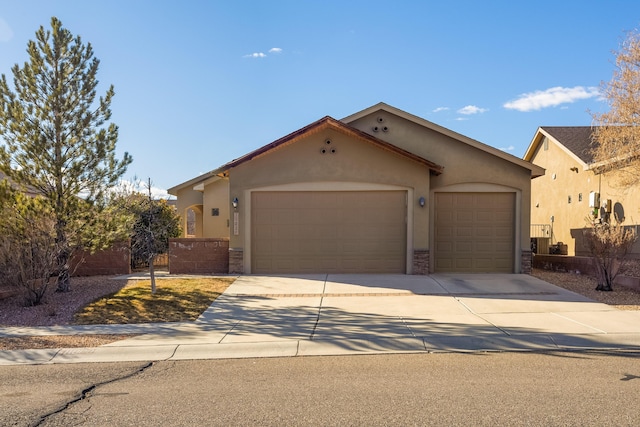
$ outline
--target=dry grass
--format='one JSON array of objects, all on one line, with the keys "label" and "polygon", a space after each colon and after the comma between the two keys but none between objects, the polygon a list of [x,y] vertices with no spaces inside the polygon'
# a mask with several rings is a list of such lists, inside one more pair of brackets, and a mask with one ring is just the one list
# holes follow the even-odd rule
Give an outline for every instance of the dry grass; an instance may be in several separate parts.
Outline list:
[{"label": "dry grass", "polygon": [[164,279],[156,281],[156,294],[151,294],[151,284],[149,280],[130,281],[125,287],[113,294],[102,298],[86,306],[74,315],[74,324],[118,324],[162,322],[192,321],[197,319],[200,315],[234,280],[230,278],[199,278],[197,279]]},{"label": "dry grass", "polygon": [[[74,278],[72,292],[67,294],[50,293],[44,304],[33,307],[23,307],[19,296],[0,300],[0,326],[36,326],[82,324],[111,324],[184,321],[194,320],[235,280],[234,278],[160,279],[156,281],[157,291],[155,295],[151,294],[150,280],[114,280],[106,276],[86,278]],[[80,334],[64,336],[59,335],[4,337],[0,338],[0,350],[94,347],[125,339],[133,335],[100,335]]]}]

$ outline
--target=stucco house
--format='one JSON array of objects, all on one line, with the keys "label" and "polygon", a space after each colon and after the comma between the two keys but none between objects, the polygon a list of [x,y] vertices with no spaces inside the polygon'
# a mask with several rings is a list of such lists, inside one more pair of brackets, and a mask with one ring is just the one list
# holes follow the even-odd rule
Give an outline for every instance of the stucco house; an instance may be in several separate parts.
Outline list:
[{"label": "stucco house", "polygon": [[592,126],[560,127],[545,127],[538,128],[523,158],[526,162],[531,162],[546,169],[546,175],[532,181],[531,234],[537,241],[536,249],[537,253],[547,253],[550,245],[552,250],[557,247],[560,254],[572,255],[589,255],[582,242],[582,231],[591,219],[600,220],[618,220],[625,225],[637,224],[640,217],[640,200],[637,189],[623,189],[616,185],[616,172],[601,173],[591,154],[592,146]]},{"label": "stucco house", "polygon": [[186,219],[189,208],[196,212],[195,237],[229,237],[229,272],[250,274],[323,273],[385,273],[426,274],[434,272],[528,272],[531,264],[530,239],[531,179],[545,174],[541,167],[391,106],[380,103],[340,120],[325,117],[224,165],[169,189],[169,193],[176,196],[178,212]]}]

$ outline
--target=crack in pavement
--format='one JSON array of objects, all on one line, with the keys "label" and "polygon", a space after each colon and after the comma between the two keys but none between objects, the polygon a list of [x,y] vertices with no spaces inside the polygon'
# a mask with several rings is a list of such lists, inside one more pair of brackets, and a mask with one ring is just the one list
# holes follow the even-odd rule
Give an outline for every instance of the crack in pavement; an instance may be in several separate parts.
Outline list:
[{"label": "crack in pavement", "polygon": [[123,380],[131,378],[142,373],[155,364],[155,362],[150,362],[145,365],[128,374],[92,385],[82,390],[79,396],[65,403],[59,408],[40,417],[40,419],[35,424],[31,424],[35,427],[42,425],[47,419],[55,415],[60,414],[67,410],[74,404],[90,397],[92,392],[101,386],[117,382]]},{"label": "crack in pavement", "polygon": [[320,320],[323,304],[324,299],[327,285],[327,282],[329,274],[326,274],[324,280],[323,288],[317,314],[316,320],[313,327],[309,337],[309,339],[313,340]]}]

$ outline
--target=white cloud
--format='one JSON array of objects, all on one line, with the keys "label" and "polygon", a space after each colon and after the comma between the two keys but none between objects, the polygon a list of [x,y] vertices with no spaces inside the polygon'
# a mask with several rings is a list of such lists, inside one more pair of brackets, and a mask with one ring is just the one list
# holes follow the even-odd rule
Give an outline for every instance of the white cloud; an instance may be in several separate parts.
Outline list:
[{"label": "white cloud", "polygon": [[589,87],[578,86],[571,88],[555,87],[544,90],[540,90],[533,92],[521,94],[517,99],[508,102],[503,105],[505,109],[511,109],[524,112],[539,110],[543,108],[559,106],[560,104],[572,103],[578,100],[597,97],[600,95],[597,87]]},{"label": "white cloud", "polygon": [[248,58],[263,58],[267,56],[265,53],[261,52],[256,52],[254,53],[248,54],[243,56],[243,57]]},{"label": "white cloud", "polygon": [[[256,52],[242,56],[245,58],[264,58],[268,56],[268,55],[263,52]],[[269,48],[268,53],[279,54],[283,52],[282,48],[274,47],[270,49]]]},{"label": "white cloud", "polygon": [[449,110],[449,107],[437,107],[437,108],[432,111],[432,112],[436,113]]},{"label": "white cloud", "polygon": [[0,17],[0,42],[7,42],[13,38],[13,32],[12,30],[5,20]]},{"label": "white cloud", "polygon": [[507,152],[510,152],[515,150],[515,146],[511,145],[507,147],[503,147],[499,148],[499,150]]},{"label": "white cloud", "polygon": [[483,113],[489,110],[472,105],[468,105],[456,111],[460,114],[469,115],[470,115]]},{"label": "white cloud", "polygon": [[[146,196],[149,194],[149,189],[147,186],[147,182],[139,181],[135,178],[132,180],[120,180],[112,189],[113,192],[122,194],[133,193],[140,193]],[[153,182],[152,181],[151,190],[151,195],[153,199],[170,199],[174,197],[168,193],[166,189],[161,188],[153,186]]]}]

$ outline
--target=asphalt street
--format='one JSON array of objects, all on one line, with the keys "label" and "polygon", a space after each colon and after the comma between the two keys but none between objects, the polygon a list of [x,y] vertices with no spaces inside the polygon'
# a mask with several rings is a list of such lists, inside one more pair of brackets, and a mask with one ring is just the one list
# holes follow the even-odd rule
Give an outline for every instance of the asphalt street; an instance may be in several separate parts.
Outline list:
[{"label": "asphalt street", "polygon": [[5,366],[0,368],[0,425],[5,426],[104,426],[289,425],[559,425],[572,426],[605,425],[636,426],[640,415],[640,353],[558,352],[547,353],[525,352],[467,353],[344,356],[115,363]]}]

